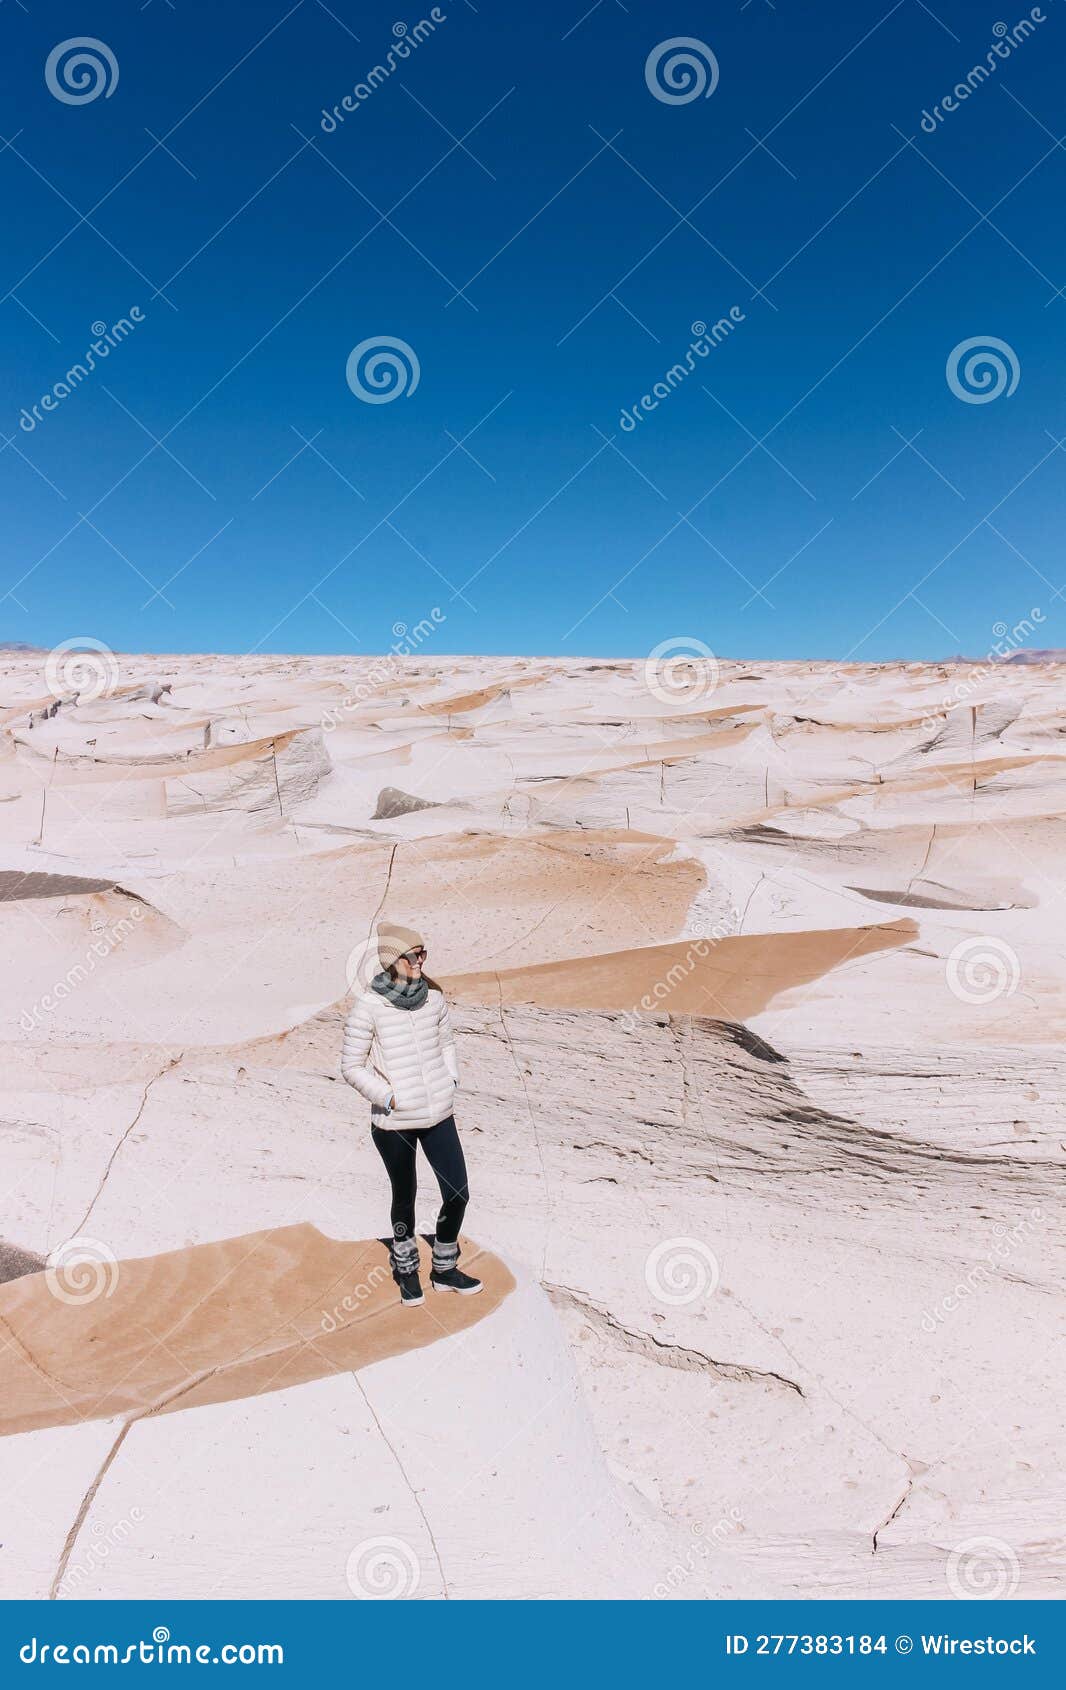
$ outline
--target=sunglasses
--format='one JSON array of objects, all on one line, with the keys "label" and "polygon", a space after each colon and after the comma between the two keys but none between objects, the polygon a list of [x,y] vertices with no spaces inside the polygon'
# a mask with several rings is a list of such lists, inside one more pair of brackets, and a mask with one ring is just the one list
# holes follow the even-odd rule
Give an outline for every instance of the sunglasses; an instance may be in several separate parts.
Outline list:
[{"label": "sunglasses", "polygon": [[403,953],[403,959],[411,962],[424,960],[427,955],[427,951],[426,947],[420,947],[415,950]]}]

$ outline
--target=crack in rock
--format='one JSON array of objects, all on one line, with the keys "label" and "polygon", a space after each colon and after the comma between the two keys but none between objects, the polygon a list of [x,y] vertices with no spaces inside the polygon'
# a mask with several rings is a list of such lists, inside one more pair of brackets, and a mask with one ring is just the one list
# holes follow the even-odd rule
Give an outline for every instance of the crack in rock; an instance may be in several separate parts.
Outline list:
[{"label": "crack in rock", "polygon": [[132,1419],[125,1422],[83,1498],[75,1518],[67,1534],[49,1591],[49,1600],[56,1600],[80,1532],[105,1476],[115,1459],[134,1422]]},{"label": "crack in rock", "polygon": [[902,1494],[891,1511],[876,1528],[872,1535],[872,1553],[877,1554],[879,1535],[897,1518],[910,1496],[913,1488],[914,1481],[913,1476],[908,1478],[906,1486]]},{"label": "crack in rock", "polygon": [[155,1084],[182,1061],[185,1052],[180,1052],[176,1057],[172,1057],[167,1063],[145,1086],[140,1104],[134,1116],[115,1145],[107,1162],[96,1190],[81,1220],[73,1230],[71,1237],[78,1237],[86,1225],[103,1191],[119,1153],[142,1117],[149,1096]]},{"label": "crack in rock", "polygon": [[631,1353],[637,1354],[660,1365],[680,1370],[706,1372],[719,1379],[749,1383],[763,1383],[785,1388],[805,1399],[805,1392],[798,1382],[782,1374],[745,1365],[719,1361],[699,1351],[660,1340],[653,1335],[628,1328],[599,1304],[570,1287],[544,1281],[544,1289],[555,1306],[577,1310],[598,1329]]},{"label": "crack in rock", "polygon": [[199,1373],[163,1395],[157,1401],[125,1421],[84,1495],[74,1520],[67,1534],[49,1591],[49,1600],[56,1600],[79,1535],[104,1479],[114,1462],[126,1438],[135,1424],[159,1413],[173,1402],[212,1378],[219,1372],[224,1364],[218,1364]]},{"label": "crack in rock", "polygon": [[382,1438],[393,1457],[397,1468],[407,1487],[423,1521],[433,1550],[441,1580],[444,1600],[451,1599],[438,1543],[421,1499],[404,1467],[396,1447],[388,1435],[357,1373],[351,1375]]}]

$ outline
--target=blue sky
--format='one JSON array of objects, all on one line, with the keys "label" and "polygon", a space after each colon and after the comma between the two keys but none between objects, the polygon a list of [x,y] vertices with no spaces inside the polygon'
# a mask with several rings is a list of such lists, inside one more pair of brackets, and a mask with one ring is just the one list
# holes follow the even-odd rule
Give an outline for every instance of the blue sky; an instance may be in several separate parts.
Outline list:
[{"label": "blue sky", "polygon": [[[146,5],[6,3],[1,10],[3,185],[1,638],[44,645],[88,635],[121,650],[375,652],[440,606],[442,652],[642,655],[667,639],[698,639],[723,656],[881,659],[986,652],[995,626],[1043,610],[1041,644],[1066,646],[1061,538],[1065,456],[1066,148],[1056,144],[1066,44],[1061,0],[938,120],[932,111],[1030,10],[967,0],[746,0],[711,7],[636,0],[546,0],[534,7],[446,0],[417,45],[331,128],[321,122],[431,10],[317,0],[149,0]],[[418,380],[386,403],[365,403],[345,380],[351,349],[389,336],[408,345]],[[44,72],[53,47],[86,35],[106,46],[96,98],[58,99]],[[953,348],[989,335],[1003,344],[1004,392],[960,398],[946,377]],[[666,102],[648,57],[680,37],[697,40],[709,95]],[[695,333],[733,309],[734,328],[627,431],[619,419],[685,358]],[[94,338],[136,308],[143,319],[50,410],[39,406]]]}]

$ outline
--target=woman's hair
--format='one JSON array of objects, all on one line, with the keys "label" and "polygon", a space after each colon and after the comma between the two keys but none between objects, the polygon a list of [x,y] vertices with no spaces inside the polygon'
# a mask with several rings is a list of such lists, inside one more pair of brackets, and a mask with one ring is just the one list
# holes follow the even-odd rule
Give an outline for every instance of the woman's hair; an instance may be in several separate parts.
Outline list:
[{"label": "woman's hair", "polygon": [[[424,979],[429,989],[439,991],[443,994],[443,989],[423,968],[421,977]],[[392,979],[396,979],[399,977],[395,962],[389,968],[387,972]]]}]

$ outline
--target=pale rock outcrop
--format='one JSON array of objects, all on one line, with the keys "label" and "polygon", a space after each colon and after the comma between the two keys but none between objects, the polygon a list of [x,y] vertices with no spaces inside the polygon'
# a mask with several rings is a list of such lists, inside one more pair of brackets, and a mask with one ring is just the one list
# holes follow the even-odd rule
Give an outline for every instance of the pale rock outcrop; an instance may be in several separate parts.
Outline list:
[{"label": "pale rock outcrop", "polygon": [[281,734],[266,742],[223,740],[214,743],[239,744],[244,755],[220,768],[188,773],[166,781],[167,815],[235,810],[253,813],[267,811],[283,817],[287,809],[313,798],[320,782],[330,771],[331,763],[322,732],[318,729]]},{"label": "pale rock outcrop", "polygon": [[[641,662],[546,659],[121,658],[117,693],[48,712],[42,654],[20,653],[0,664],[0,915],[8,947],[0,1092],[5,1178],[0,1196],[0,1397],[12,1418],[0,1445],[5,1511],[0,1587],[6,1596],[345,1596],[387,1539],[385,1571],[417,1596],[955,1596],[972,1582],[1026,1597],[1062,1594],[1063,1225],[1066,977],[1061,864],[1066,788],[1061,668],[727,663],[692,696],[669,697]],[[416,1346],[334,1367],[265,1329],[286,1275],[250,1245],[241,1305],[200,1331],[181,1298],[226,1295],[207,1264],[264,1235],[325,1263],[381,1236],[388,1205],[364,1105],[338,1074],[349,969],[382,917],[418,924],[453,1007],[462,1080],[457,1109],[471,1172],[470,1234],[516,1285],[463,1333],[428,1324]],[[223,1362],[225,1401],[204,1378],[159,1413],[114,1377],[99,1420],[79,1415],[80,1335],[108,1361],[131,1360],[142,1381]],[[73,1239],[102,1291],[83,1310],[46,1304]],[[121,1275],[168,1291],[138,1298],[134,1315],[106,1284]],[[386,790],[428,805],[371,818]],[[29,1430],[15,1415],[17,1381],[24,1405],[52,1393]],[[431,1225],[437,1193],[424,1177],[419,1219]]]}]

